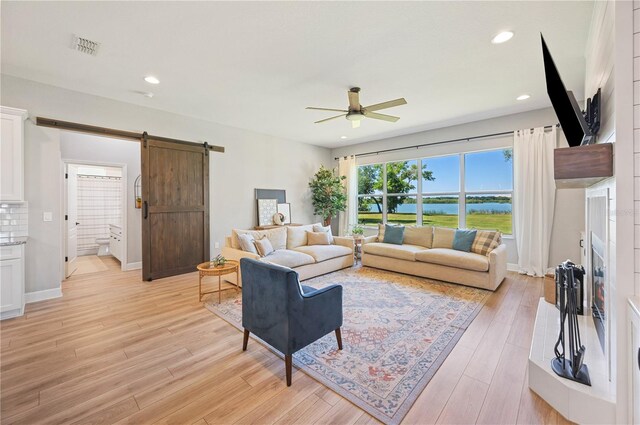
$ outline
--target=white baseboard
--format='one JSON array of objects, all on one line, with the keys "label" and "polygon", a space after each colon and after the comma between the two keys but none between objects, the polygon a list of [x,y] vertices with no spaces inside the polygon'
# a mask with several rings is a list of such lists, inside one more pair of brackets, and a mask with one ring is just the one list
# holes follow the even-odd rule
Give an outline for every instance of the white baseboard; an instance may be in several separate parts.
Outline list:
[{"label": "white baseboard", "polygon": [[518,272],[519,270],[518,264],[511,263],[507,263],[507,270],[509,271]]},{"label": "white baseboard", "polygon": [[133,263],[127,263],[125,266],[125,271],[137,270],[142,269],[142,262],[135,262]]},{"label": "white baseboard", "polygon": [[62,292],[60,287],[51,289],[25,293],[25,303],[31,303],[51,299],[62,297]]}]

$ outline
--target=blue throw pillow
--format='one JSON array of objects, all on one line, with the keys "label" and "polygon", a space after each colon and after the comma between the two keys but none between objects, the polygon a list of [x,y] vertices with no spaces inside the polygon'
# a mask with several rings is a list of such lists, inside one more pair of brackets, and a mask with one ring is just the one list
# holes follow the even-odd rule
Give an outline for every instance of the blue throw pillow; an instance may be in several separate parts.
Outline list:
[{"label": "blue throw pillow", "polygon": [[454,236],[452,249],[460,251],[470,252],[473,243],[476,236],[477,231],[475,230],[457,229]]},{"label": "blue throw pillow", "polygon": [[404,237],[404,233],[405,227],[403,226],[392,226],[385,224],[385,230],[383,242],[386,243],[394,244],[398,245],[402,245]]}]

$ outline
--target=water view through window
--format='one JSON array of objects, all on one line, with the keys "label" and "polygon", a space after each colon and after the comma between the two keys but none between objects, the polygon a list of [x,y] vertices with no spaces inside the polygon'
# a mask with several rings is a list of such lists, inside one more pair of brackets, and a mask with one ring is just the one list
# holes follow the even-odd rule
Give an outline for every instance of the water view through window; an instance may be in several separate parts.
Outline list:
[{"label": "water view through window", "polygon": [[[506,234],[512,234],[512,198],[513,184],[512,153],[511,148],[487,151],[368,165],[358,167],[358,223],[365,225],[373,225],[383,222],[398,224],[417,224],[450,227],[462,227],[482,229],[496,229]],[[461,182],[461,175],[466,176]]]}]

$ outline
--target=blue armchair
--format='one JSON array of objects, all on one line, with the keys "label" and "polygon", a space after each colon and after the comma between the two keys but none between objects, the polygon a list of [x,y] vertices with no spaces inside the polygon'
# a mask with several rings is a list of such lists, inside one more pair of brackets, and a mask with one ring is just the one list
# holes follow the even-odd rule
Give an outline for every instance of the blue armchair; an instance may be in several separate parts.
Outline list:
[{"label": "blue armchair", "polygon": [[242,321],[244,330],[243,351],[246,350],[250,333],[254,334],[284,354],[285,362],[287,386],[291,386],[292,364],[292,354],[334,330],[336,335],[338,348],[342,350],[342,345],[340,328],[343,322],[342,303],[342,286],[334,285],[318,290],[308,286],[300,285],[297,272],[287,268],[247,258],[241,258],[240,265],[243,279],[242,296]]}]

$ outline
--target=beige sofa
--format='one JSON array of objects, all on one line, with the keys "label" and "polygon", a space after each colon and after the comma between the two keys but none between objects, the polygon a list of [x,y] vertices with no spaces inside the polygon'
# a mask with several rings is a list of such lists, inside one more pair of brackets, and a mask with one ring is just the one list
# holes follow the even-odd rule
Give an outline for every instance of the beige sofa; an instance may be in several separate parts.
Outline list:
[{"label": "beige sofa", "polygon": [[[362,249],[362,265],[402,273],[491,290],[497,289],[506,276],[507,260],[506,246],[502,243],[486,255],[482,255],[472,252],[465,252],[452,249],[449,244],[453,237],[451,232],[455,233],[455,229],[449,229],[413,226],[406,226],[405,231],[405,237],[402,245],[391,244],[382,242],[384,234],[364,238]],[[433,237],[436,232],[446,233],[445,237]]]},{"label": "beige sofa", "polygon": [[[222,250],[222,255],[227,259],[238,261],[242,258],[250,258],[268,262],[292,268],[298,272],[301,281],[303,280],[353,266],[354,258],[354,242],[352,237],[339,237],[333,236],[333,245],[307,245],[307,231],[314,231],[314,226],[319,227],[320,223],[309,225],[283,227],[260,231],[234,229],[231,236],[225,237],[225,245]],[[257,239],[264,237],[268,238],[275,251],[264,257],[242,250],[238,238],[238,234],[247,233]],[[224,276],[227,281],[235,283],[235,274]]]}]

